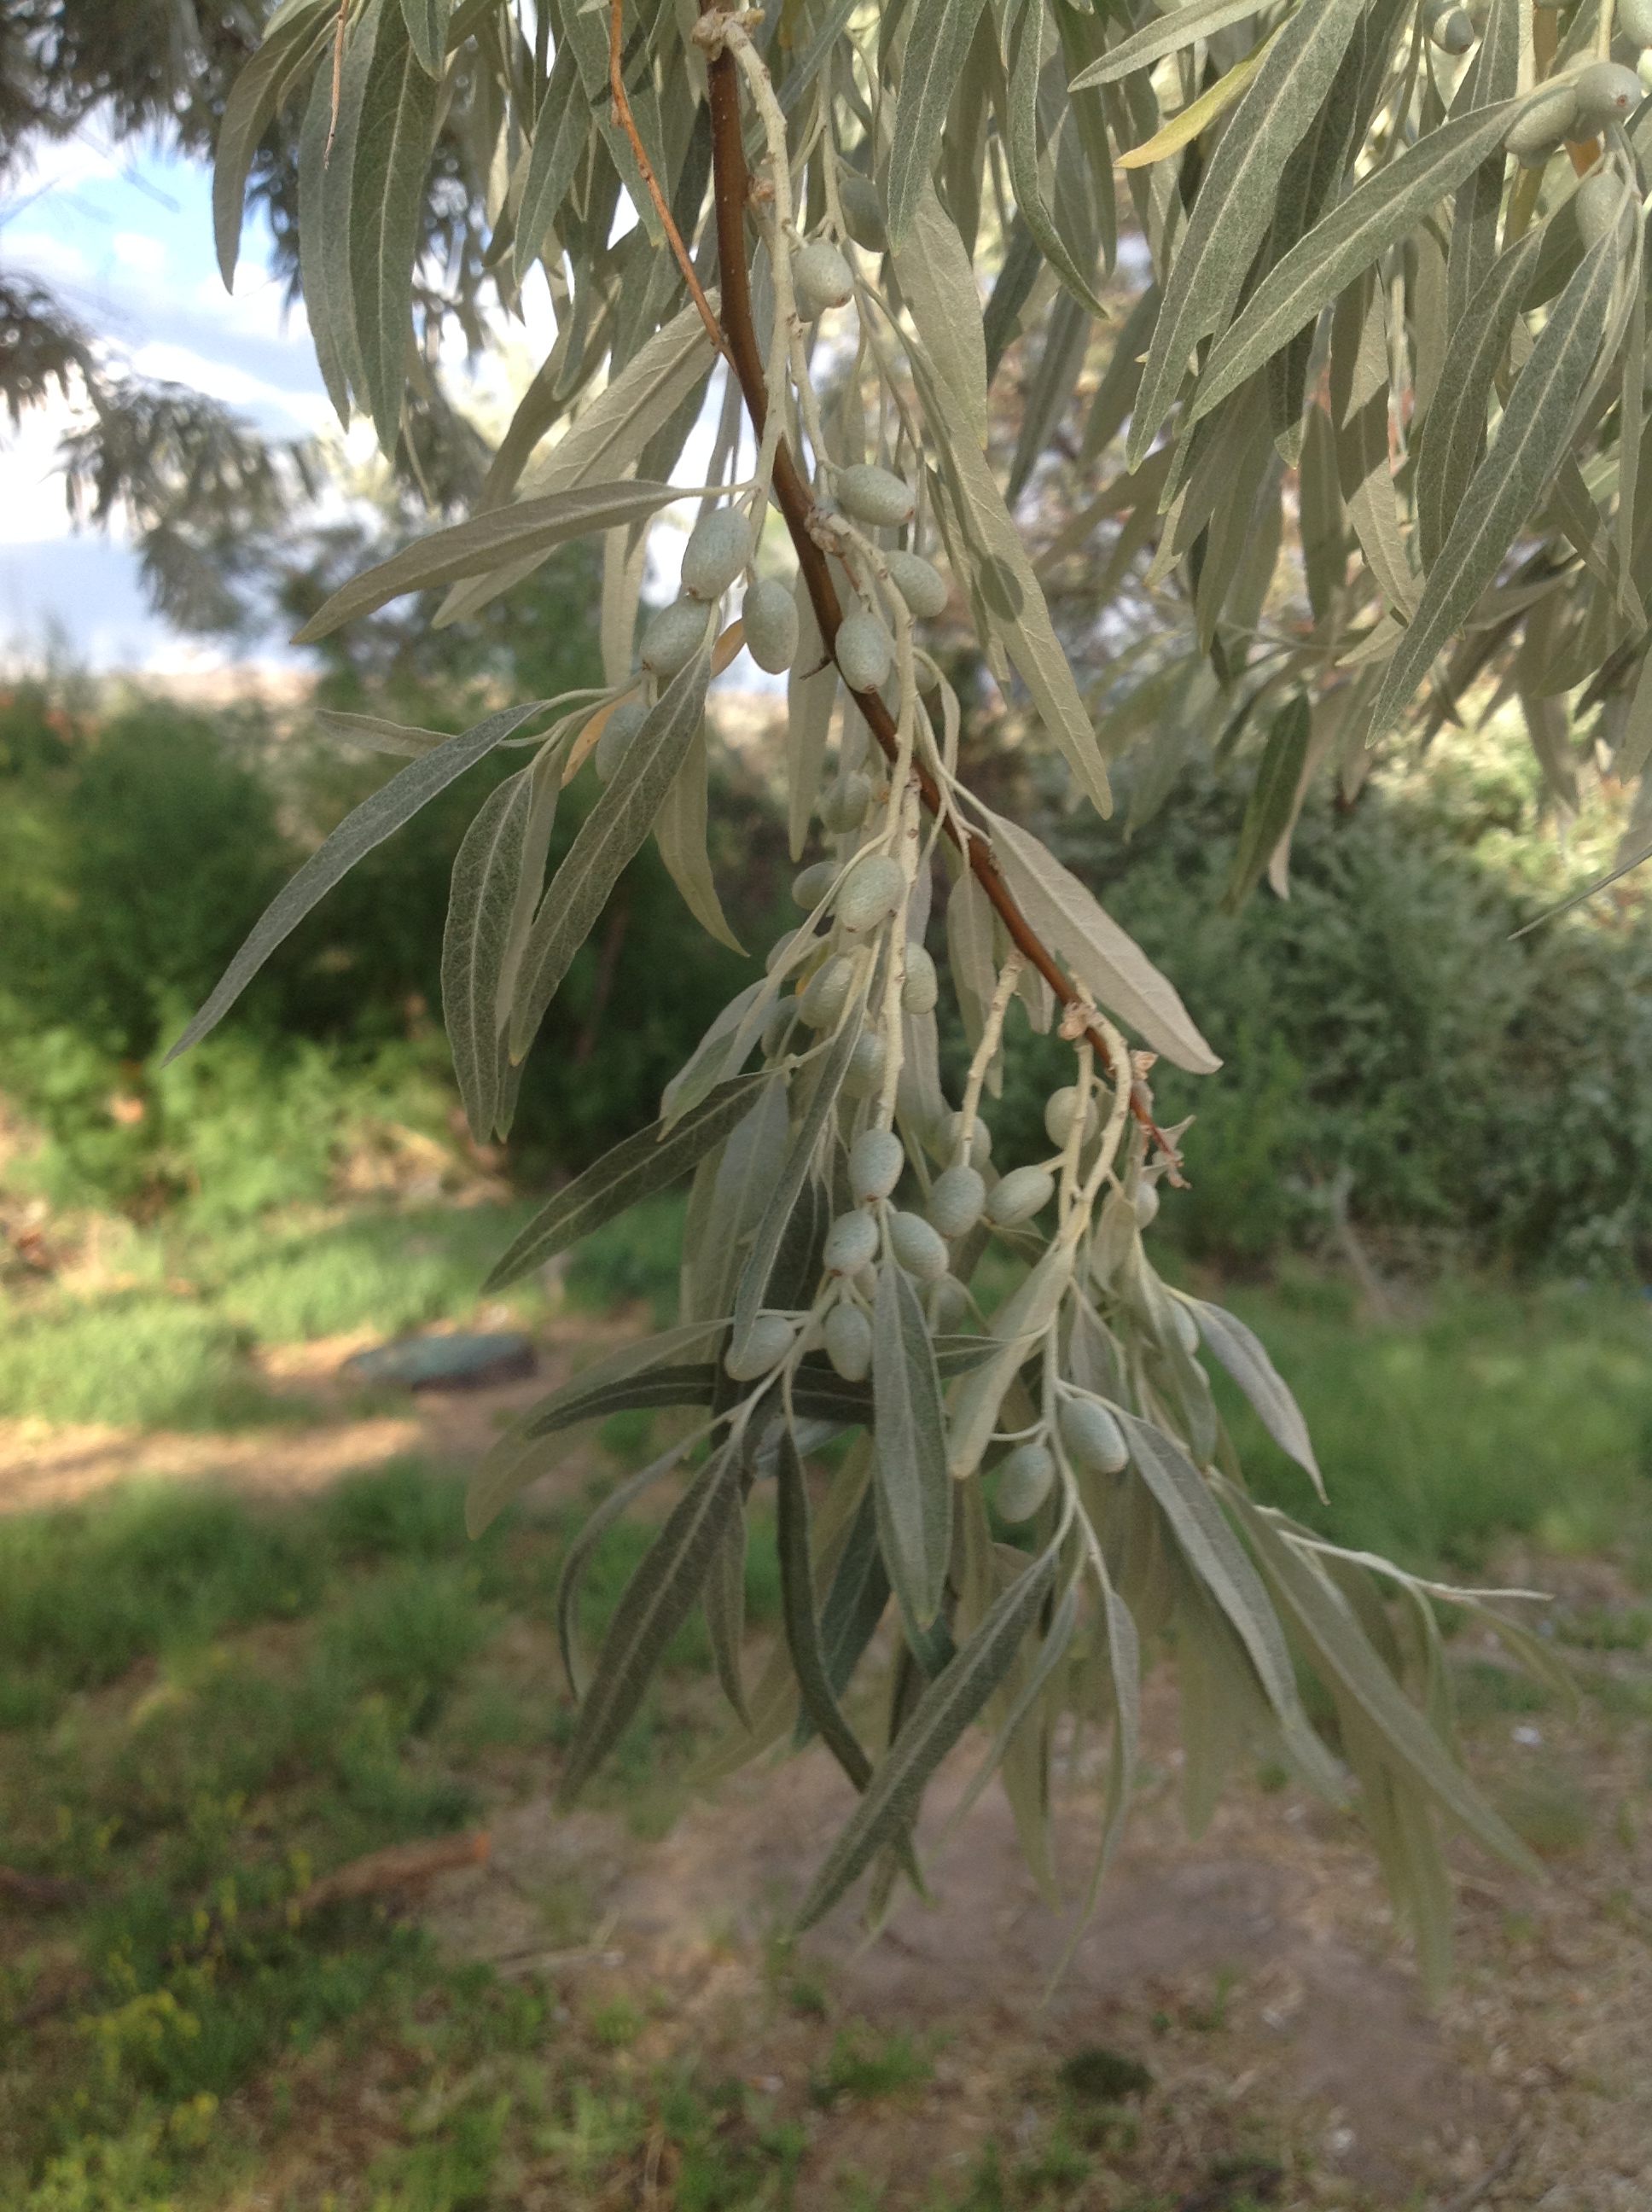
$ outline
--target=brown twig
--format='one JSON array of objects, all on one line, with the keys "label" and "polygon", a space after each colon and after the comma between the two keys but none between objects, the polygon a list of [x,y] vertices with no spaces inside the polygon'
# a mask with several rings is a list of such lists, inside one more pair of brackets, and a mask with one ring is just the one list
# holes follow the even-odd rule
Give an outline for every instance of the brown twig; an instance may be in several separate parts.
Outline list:
[{"label": "brown twig", "polygon": [[[753,319],[745,252],[744,222],[750,181],[744,153],[737,64],[726,49],[708,62],[722,319],[727,351],[760,442],[767,417],[767,383]],[[914,760],[913,766],[924,805],[962,854],[1001,920],[1011,943],[1050,987],[1063,1007],[1083,1009],[1084,1002],[1069,978],[1022,914],[998,867],[989,841],[959,822],[955,810],[944,809],[939,788],[927,769]],[[814,501],[782,435],[774,459],[773,491],[791,537],[825,649],[830,654],[843,617],[824,550],[813,535]],[[896,761],[900,750],[896,724],[880,695],[851,690],[851,695],[887,759]],[[1157,1142],[1174,1182],[1179,1181],[1179,1156],[1140,1096],[1133,1096],[1132,1114]],[[1084,1029],[1103,1068],[1112,1073],[1111,1057],[1102,1035],[1085,1019]]]},{"label": "brown twig", "polygon": [[613,118],[624,131],[639,171],[678,264],[692,298],[715,348],[726,359],[732,359],[724,333],[703,290],[692,262],[653,169],[637,130],[624,86],[623,64],[623,0],[611,0],[610,31],[610,78]]}]

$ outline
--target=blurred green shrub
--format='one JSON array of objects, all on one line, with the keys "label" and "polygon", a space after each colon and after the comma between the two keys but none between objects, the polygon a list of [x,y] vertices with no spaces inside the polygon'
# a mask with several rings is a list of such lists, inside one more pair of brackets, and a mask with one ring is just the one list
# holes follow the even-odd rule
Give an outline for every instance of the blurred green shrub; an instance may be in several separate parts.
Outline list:
[{"label": "blurred green shrub", "polygon": [[[1391,1236],[1412,1260],[1639,1279],[1652,1276],[1652,931],[1637,905],[1587,909],[1515,941],[1511,935],[1565,888],[1554,829],[1527,764],[1512,758],[1496,726],[1436,744],[1440,758],[1369,783],[1351,807],[1310,799],[1293,845],[1288,902],[1263,888],[1236,917],[1218,910],[1245,797],[1235,777],[1206,770],[1128,837],[1129,763],[1113,822],[1046,812],[1039,829],[1171,977],[1226,1065],[1214,1078],[1190,1079],[1163,1062],[1153,1075],[1161,1121],[1197,1115],[1185,1144],[1192,1189],[1165,1194],[1163,1222],[1192,1253],[1236,1267],[1252,1265],[1326,1219],[1330,1194],[1345,1179],[1360,1228]],[[1005,1097],[990,1113],[999,1161],[1042,1155],[1042,1101],[1066,1070],[1066,1048],[1048,1039],[1035,1052],[1007,1052]]]}]

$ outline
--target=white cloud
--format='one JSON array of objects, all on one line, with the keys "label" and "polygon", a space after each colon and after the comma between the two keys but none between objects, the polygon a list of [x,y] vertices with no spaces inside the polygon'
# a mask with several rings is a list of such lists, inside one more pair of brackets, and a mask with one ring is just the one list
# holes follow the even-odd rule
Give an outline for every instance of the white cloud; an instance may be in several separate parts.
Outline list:
[{"label": "white cloud", "polygon": [[115,234],[111,243],[115,257],[123,265],[143,276],[153,276],[160,275],[167,262],[167,247],[162,240],[149,234],[130,231],[122,231]]},{"label": "white cloud", "polygon": [[295,392],[276,386],[228,362],[215,360],[191,349],[158,340],[140,346],[129,356],[134,371],[144,377],[181,384],[235,407],[282,410],[308,431],[319,430],[333,416],[324,393]]}]

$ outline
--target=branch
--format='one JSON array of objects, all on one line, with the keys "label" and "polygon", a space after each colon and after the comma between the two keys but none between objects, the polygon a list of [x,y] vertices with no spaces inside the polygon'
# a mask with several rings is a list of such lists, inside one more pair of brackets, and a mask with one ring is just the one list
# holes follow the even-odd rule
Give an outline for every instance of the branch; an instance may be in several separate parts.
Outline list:
[{"label": "branch", "polygon": [[637,130],[623,82],[623,0],[611,0],[610,30],[610,81],[614,118],[624,131],[643,182],[658,214],[692,298],[716,349],[726,359],[731,359],[724,334],[706,296],[691,259],[653,169]]},{"label": "branch", "polygon": [[[722,320],[726,348],[757,437],[762,438],[767,416],[766,381],[752,314],[744,234],[745,212],[750,185],[742,131],[738,69],[732,54],[724,47],[708,60]],[[997,913],[1017,952],[1044,978],[1070,1015],[1076,1014],[1109,1076],[1115,1073],[1105,1037],[1090,1019],[1080,994],[1021,913],[999,871],[988,841],[960,821],[956,808],[944,808],[935,780],[920,762],[912,763],[924,805],[963,857]],[[775,452],[773,491],[791,537],[825,649],[835,657],[835,641],[843,617],[824,550],[814,535],[815,503],[782,435]],[[853,698],[887,759],[894,763],[900,751],[896,724],[879,694],[851,690]],[[1138,1086],[1133,1094],[1132,1113],[1158,1144],[1175,1180],[1180,1158],[1169,1139],[1159,1130]],[[614,0],[616,21],[622,0]]]}]

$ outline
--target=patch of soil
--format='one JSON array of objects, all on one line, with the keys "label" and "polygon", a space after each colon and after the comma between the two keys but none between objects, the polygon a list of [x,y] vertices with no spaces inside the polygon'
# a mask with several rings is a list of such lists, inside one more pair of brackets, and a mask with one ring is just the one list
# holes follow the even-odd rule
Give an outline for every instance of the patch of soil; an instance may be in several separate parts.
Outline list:
[{"label": "patch of soil", "polygon": [[[1544,1714],[1536,1747],[1500,1722],[1474,1746],[1470,1759],[1493,1793],[1509,1796],[1540,1753],[1575,1794],[1588,1839],[1540,1885],[1458,1845],[1460,1977],[1441,2008],[1428,2008],[1358,1825],[1300,1795],[1241,1783],[1197,1843],[1181,1824],[1174,1677],[1160,1668],[1147,1686],[1145,1794],[1087,1929],[1077,1916],[1098,1835],[1093,1790],[1066,1789],[1059,1864],[1065,1909],[1048,1909],[1023,1866],[1007,1803],[994,1789],[929,1865],[979,1750],[967,1746],[941,1771],[920,1833],[936,1902],[905,1898],[878,1938],[867,1942],[847,1903],[793,1951],[779,1941],[788,1914],[853,1797],[823,1752],[738,1776],[652,1844],[631,1836],[619,1817],[531,1801],[496,1818],[489,1866],[438,1883],[427,1918],[450,1952],[556,1982],[576,2010],[625,1995],[655,2016],[650,2049],[696,2057],[761,2087],[815,2139],[796,2200],[799,2212],[842,2206],[842,2175],[852,2169],[889,2209],[924,2203],[937,2177],[963,2178],[990,2135],[1025,2169],[1081,2120],[1053,2086],[1062,2062],[1096,2045],[1146,2065],[1155,2085],[1133,2120],[1102,2118],[1102,2160],[1079,2192],[1049,2200],[1087,2208],[1198,2203],[1213,2170],[1267,2169],[1279,2203],[1446,2206],[1502,2160],[1479,2203],[1558,2212],[1644,2212],[1652,2203],[1652,2082],[1643,2059],[1652,2008],[1652,1841],[1644,1722],[1625,1727],[1591,1703],[1576,1722]],[[819,2081],[837,2032],[857,2022],[875,2038],[906,2034],[937,2057],[922,2093],[821,2111]],[[568,1897],[580,1899],[593,1933],[569,1942]]]},{"label": "patch of soil", "polygon": [[[325,1418],[308,1424],[226,1432],[143,1431],[100,1425],[56,1425],[36,1419],[0,1421],[0,1512],[40,1510],[77,1502],[114,1483],[137,1479],[219,1481],[240,1492],[273,1498],[313,1493],[346,1474],[406,1455],[445,1462],[475,1462],[514,1415],[647,1324],[644,1314],[625,1312],[599,1320],[568,1314],[546,1325],[536,1337],[538,1371],[530,1378],[465,1390],[377,1390],[372,1413],[361,1413],[362,1389],[338,1372],[345,1358],[380,1340],[363,1331],[260,1353],[256,1363],[273,1393],[320,1407]],[[536,1498],[575,1493],[590,1471],[586,1458],[572,1451],[562,1467],[535,1488]]]}]

